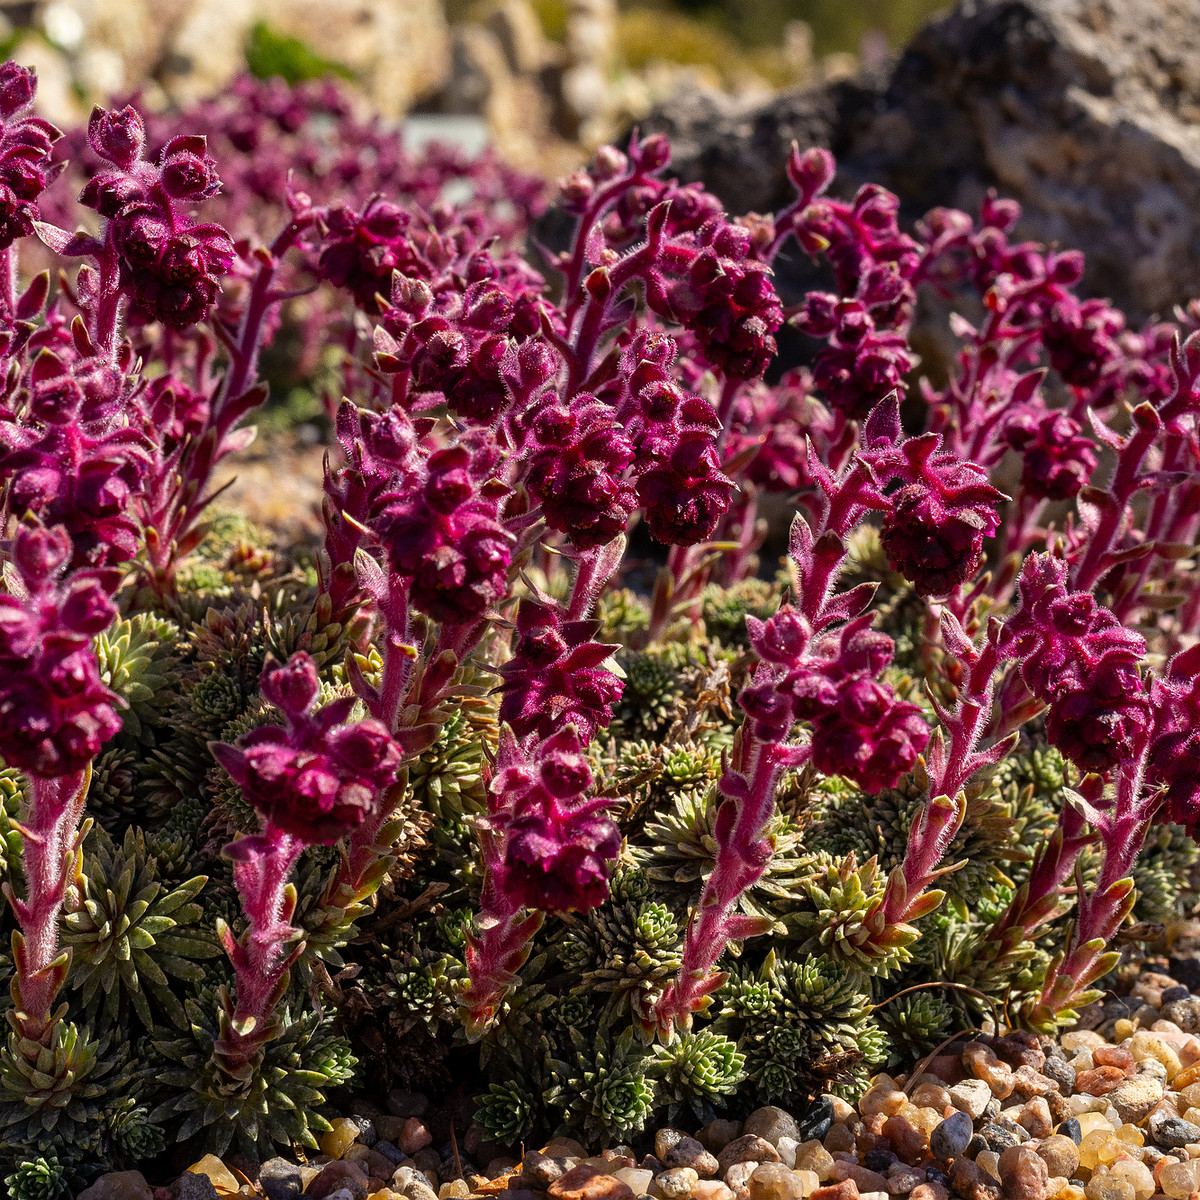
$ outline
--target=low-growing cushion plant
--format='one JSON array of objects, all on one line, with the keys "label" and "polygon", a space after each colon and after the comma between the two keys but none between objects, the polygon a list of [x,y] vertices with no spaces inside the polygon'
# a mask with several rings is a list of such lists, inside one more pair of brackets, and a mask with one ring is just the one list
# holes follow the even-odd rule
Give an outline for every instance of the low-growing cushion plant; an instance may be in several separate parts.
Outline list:
[{"label": "low-growing cushion plant", "polygon": [[[700,187],[675,182],[662,136],[604,148],[552,198],[574,230],[537,268],[533,231],[550,189],[495,162],[435,148],[413,156],[384,125],[359,120],[334,85],[241,81],[220,98],[171,115],[103,108],[65,135],[36,115],[34,74],[12,62],[0,69],[0,470],[4,517],[0,641],[0,853],[11,999],[0,1063],[0,1154],[15,1196],[54,1196],[109,1166],[143,1165],[172,1148],[258,1156],[316,1144],[339,1093],[475,1081],[477,1145],[504,1148],[557,1128],[595,1145],[671,1121],[860,1088],[873,1069],[902,1066],[1003,1004],[1006,1021],[1043,1031],[1070,1022],[1117,960],[1110,944],[1127,920],[1167,920],[1191,902],[1200,823],[1199,314],[1135,330],[1105,301],[1080,298],[1081,256],[1016,239],[1017,206],[989,196],[977,217],[943,208],[904,232],[894,196],[871,185],[839,200],[831,155],[796,149],[786,166],[797,196],[781,213],[732,215]],[[219,505],[227,459],[248,446],[273,386],[278,400],[302,391],[330,415],[320,534],[266,533]],[[920,365],[910,339],[925,296],[951,307],[952,361]],[[812,258],[825,281],[804,295],[780,295],[772,266],[782,256]]]}]

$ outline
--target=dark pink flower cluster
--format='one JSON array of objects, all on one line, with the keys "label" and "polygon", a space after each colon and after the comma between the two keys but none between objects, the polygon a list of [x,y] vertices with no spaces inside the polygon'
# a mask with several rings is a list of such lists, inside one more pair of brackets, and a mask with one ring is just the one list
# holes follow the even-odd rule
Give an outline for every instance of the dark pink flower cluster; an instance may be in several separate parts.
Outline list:
[{"label": "dark pink flower cluster", "polygon": [[615,823],[604,811],[608,800],[585,798],[593,779],[577,729],[569,725],[540,742],[532,738],[522,743],[506,730],[502,738],[490,791],[488,827],[504,839],[503,856],[496,881],[504,894],[527,908],[555,911],[593,908],[608,898],[609,863],[620,853],[621,835]]},{"label": "dark pink flower cluster", "polygon": [[716,443],[722,425],[711,405],[700,397],[686,392],[670,377],[677,350],[671,338],[641,333],[622,357],[621,374],[627,380],[628,400],[618,413],[634,444],[638,494],[650,532],[657,541],[675,545],[693,545],[711,537],[733,498],[734,482],[722,471]]},{"label": "dark pink flower cluster", "polygon": [[29,372],[27,404],[18,416],[0,410],[0,477],[9,480],[9,510],[19,517],[30,512],[48,523],[64,526],[72,538],[74,563],[111,564],[131,559],[137,551],[139,528],[133,502],[140,493],[149,462],[147,442],[125,419],[124,374],[117,366],[94,357],[79,359],[68,346],[63,352],[75,361],[65,361],[50,349],[41,349]]},{"label": "dark pink flower cluster", "polygon": [[1152,679],[1150,687],[1151,706],[1154,712],[1154,727],[1147,758],[1146,776],[1149,783],[1161,789],[1162,808],[1159,819],[1183,825],[1192,837],[1200,840],[1200,648],[1195,646],[1173,657],[1162,677]]},{"label": "dark pink flower cluster", "polygon": [[1123,626],[1109,610],[1098,604],[1090,592],[1070,592],[1067,585],[1067,563],[1047,554],[1033,554],[1025,559],[1018,585],[1019,609],[1005,622],[999,645],[1002,653],[1020,662],[1021,677],[1029,691],[1049,708],[1046,724],[1049,741],[1082,770],[1103,772],[1133,755],[1151,729],[1150,705],[1137,667],[1147,651],[1141,634]]},{"label": "dark pink flower cluster", "polygon": [[1092,441],[1084,435],[1078,422],[1061,410],[1040,413],[1027,408],[1014,414],[1004,426],[1005,442],[1022,455],[1022,486],[1030,494],[1039,498],[1055,500],[1070,500],[1087,484],[1097,464],[1097,456]]},{"label": "dark pink flower cluster", "polygon": [[36,201],[61,168],[51,166],[49,159],[53,144],[62,135],[52,124],[31,114],[37,86],[36,72],[9,61],[0,66],[0,250],[7,248],[17,239],[29,235],[39,214]]},{"label": "dark pink flower cluster", "polygon": [[709,363],[727,377],[738,379],[759,379],[776,353],[775,333],[785,317],[766,265],[752,258],[753,238],[750,230],[720,217],[707,220],[693,238],[696,251],[681,279],[667,288],[665,305],[653,285],[647,288],[647,300],[657,312],[686,326],[696,337]]},{"label": "dark pink flower cluster", "polygon": [[976,573],[982,561],[984,539],[993,535],[998,527],[997,505],[1005,497],[987,482],[987,474],[981,468],[941,449],[941,435],[928,434],[907,440],[896,449],[878,448],[868,457],[877,474],[901,486],[890,495],[890,506],[883,519],[881,539],[891,565],[911,582],[918,593],[925,596],[944,596]]},{"label": "dark pink flower cluster", "polygon": [[577,548],[586,549],[610,542],[624,532],[638,500],[625,475],[635,456],[627,431],[616,419],[611,408],[585,392],[574,397],[567,406],[554,391],[548,391],[523,418],[534,441],[527,451],[525,483],[540,503],[547,526],[565,532]]},{"label": "dark pink flower cluster", "polygon": [[898,700],[890,686],[878,678],[893,658],[894,644],[886,635],[870,629],[870,614],[846,623],[836,635],[826,634],[814,640],[805,618],[789,605],[764,622],[748,615],[747,625],[752,645],[762,661],[749,684],[739,694],[739,705],[753,725],[755,736],[766,742],[782,742],[797,721],[812,723],[812,763],[825,774],[847,776],[871,794],[895,785],[925,747],[931,734],[916,705]]},{"label": "dark pink flower cluster", "polygon": [[507,489],[488,485],[491,457],[483,450],[474,454],[461,444],[435,451],[426,461],[423,482],[384,504],[374,525],[394,572],[408,581],[413,605],[437,620],[451,624],[464,624],[478,618],[505,593],[514,539],[498,519],[499,499]]},{"label": "dark pink flower cluster", "polygon": [[105,241],[119,256],[123,283],[138,313],[178,330],[205,319],[220,290],[220,280],[233,263],[234,247],[228,233],[220,225],[196,223],[185,209],[215,195],[221,185],[203,135],[180,135],[166,145],[156,165],[145,160],[146,136],[142,117],[132,106],[118,111],[94,110],[87,129],[90,148],[110,166],[90,179],[79,199],[107,220]]},{"label": "dark pink flower cluster", "polygon": [[372,719],[346,724],[356,700],[349,696],[317,708],[320,686],[316,663],[302,651],[283,664],[268,662],[261,677],[262,696],[284,717],[285,726],[263,726],[240,737],[234,744],[212,743],[209,748],[265,822],[307,844],[333,844],[363,821],[381,791],[393,781],[400,762],[400,753],[383,725]]},{"label": "dark pink flower cluster", "polygon": [[900,388],[914,361],[905,334],[886,324],[908,287],[893,264],[868,269],[854,298],[842,299],[827,293],[810,293],[794,323],[806,333],[829,340],[830,346],[818,353],[813,364],[813,382],[828,404],[852,419],[862,419],[890,393]]},{"label": "dark pink flower cluster", "polygon": [[80,570],[67,574],[73,546],[66,528],[22,524],[12,541],[13,591],[0,595],[0,755],[7,764],[40,777],[58,777],[82,770],[120,729],[119,698],[102,683],[90,641],[114,620],[118,612],[109,597],[119,581],[118,575],[108,570]]},{"label": "dark pink flower cluster", "polygon": [[624,689],[620,679],[603,664],[621,647],[594,641],[600,623],[593,620],[564,621],[552,605],[524,597],[517,615],[517,638],[510,661],[500,668],[502,698],[499,715],[521,739],[533,733],[544,739],[567,724],[574,725],[583,744],[589,743],[598,729],[609,725],[613,706],[618,702]]}]

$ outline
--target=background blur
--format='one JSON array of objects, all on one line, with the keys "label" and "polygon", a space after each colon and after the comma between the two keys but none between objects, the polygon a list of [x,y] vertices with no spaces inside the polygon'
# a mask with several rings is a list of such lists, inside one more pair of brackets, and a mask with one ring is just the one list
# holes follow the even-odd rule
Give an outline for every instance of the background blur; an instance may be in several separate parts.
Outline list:
[{"label": "background blur", "polygon": [[165,105],[211,93],[246,66],[261,76],[279,74],[294,82],[332,72],[352,82],[363,103],[391,120],[416,114],[444,135],[468,140],[489,137],[515,162],[555,171],[667,99],[693,88],[732,102],[758,100],[774,90],[829,81],[884,63],[942,3],[934,0],[359,0],[0,0],[0,35],[5,53],[39,68],[39,99],[52,119],[75,120],[96,101],[137,92],[150,105]]}]

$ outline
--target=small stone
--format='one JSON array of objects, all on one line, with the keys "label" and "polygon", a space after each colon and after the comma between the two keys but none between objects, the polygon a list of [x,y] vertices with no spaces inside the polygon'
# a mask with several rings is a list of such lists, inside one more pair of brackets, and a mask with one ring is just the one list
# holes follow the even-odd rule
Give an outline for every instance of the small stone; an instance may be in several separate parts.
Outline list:
[{"label": "small stone", "polygon": [[193,1173],[207,1176],[216,1188],[236,1192],[240,1186],[239,1182],[220,1158],[212,1154],[207,1154],[187,1169]]},{"label": "small stone", "polygon": [[701,1179],[694,1188],[692,1194],[692,1200],[734,1200],[734,1194],[728,1186],[719,1180],[711,1179]]},{"label": "small stone", "polygon": [[317,1200],[321,1200],[340,1188],[350,1191],[355,1200],[365,1200],[368,1190],[366,1172],[356,1163],[337,1160],[326,1164],[306,1188],[306,1194]]},{"label": "small stone", "polygon": [[793,1135],[799,1143],[817,1139],[823,1139],[833,1124],[835,1116],[832,1098],[827,1096],[822,1098],[810,1108],[802,1119],[797,1122],[797,1133]]},{"label": "small stone", "polygon": [[858,1104],[858,1109],[863,1118],[879,1113],[888,1116],[898,1112],[909,1102],[906,1094],[895,1086],[887,1075],[880,1077],[861,1097]]},{"label": "small stone", "polygon": [[998,1200],[1000,1189],[988,1179],[974,1162],[964,1157],[960,1157],[954,1162],[950,1172],[951,1186],[956,1194],[966,1200]]},{"label": "small stone", "polygon": [[1079,1167],[1080,1161],[1079,1148],[1071,1138],[1060,1133],[1043,1139],[1037,1148],[1037,1152],[1046,1163],[1049,1176],[1070,1178],[1074,1176]]},{"label": "small stone", "polygon": [[599,1172],[596,1168],[583,1164],[574,1167],[552,1183],[547,1189],[548,1194],[556,1200],[634,1200],[634,1193],[629,1185],[615,1176]]},{"label": "small stone", "polygon": [[1017,1120],[1030,1137],[1040,1139],[1049,1136],[1053,1129],[1054,1125],[1049,1105],[1044,1097],[1035,1097],[1024,1105]]},{"label": "small stone", "polygon": [[664,1127],[656,1132],[654,1142],[654,1153],[661,1161],[665,1162],[668,1153],[687,1136],[682,1131],[669,1127]]},{"label": "small stone", "polygon": [[1013,1075],[1013,1092],[1019,1099],[1026,1100],[1035,1096],[1044,1096],[1056,1091],[1058,1086],[1052,1078],[1026,1065],[1022,1065],[1016,1069]]},{"label": "small stone", "polygon": [[885,1177],[881,1174],[857,1163],[842,1161],[835,1161],[832,1173],[832,1178],[837,1181],[852,1179],[856,1184],[860,1192],[875,1191],[886,1191],[887,1182]]},{"label": "small stone", "polygon": [[781,1137],[775,1147],[780,1155],[781,1162],[790,1168],[794,1168],[796,1153],[800,1144],[793,1137]]},{"label": "small stone", "polygon": [[888,1118],[883,1127],[882,1133],[891,1143],[899,1157],[907,1164],[914,1165],[926,1156],[929,1146],[929,1134],[902,1112]]},{"label": "small stone", "polygon": [[890,1169],[899,1163],[899,1157],[890,1149],[873,1148],[865,1150],[860,1159],[861,1165],[872,1171],[885,1175]]},{"label": "small stone", "polygon": [[628,1185],[636,1197],[646,1194],[654,1177],[654,1173],[646,1169],[634,1167],[626,1167],[613,1171],[613,1177]]},{"label": "small stone", "polygon": [[1156,1189],[1151,1171],[1142,1163],[1126,1159],[1118,1159],[1110,1169],[1110,1176],[1126,1180],[1132,1189],[1134,1200],[1150,1200]]},{"label": "small stone", "polygon": [[1125,1074],[1122,1069],[1112,1066],[1102,1066],[1080,1072],[1076,1078],[1076,1088],[1078,1092],[1093,1096],[1105,1096],[1115,1090],[1125,1079]]},{"label": "small stone", "polygon": [[1122,1046],[1110,1045],[1104,1045],[1093,1048],[1092,1057],[1095,1066],[1115,1066],[1128,1073],[1134,1069],[1135,1063],[1133,1056],[1128,1049]]},{"label": "small stone", "polygon": [[[795,1172],[796,1177],[800,1183],[802,1195],[810,1198],[812,1194],[821,1187],[821,1183],[814,1172],[807,1170],[800,1170]],[[696,1196],[692,1199],[696,1200]]]},{"label": "small stone", "polygon": [[1158,1185],[1165,1194],[1175,1200],[1184,1200],[1200,1188],[1200,1159],[1191,1159],[1182,1163],[1169,1163],[1156,1173]]},{"label": "small stone", "polygon": [[718,1155],[718,1167],[723,1176],[731,1165],[746,1162],[779,1162],[780,1158],[773,1144],[762,1137],[751,1133],[742,1135],[727,1144]]},{"label": "small stone", "polygon": [[910,1195],[910,1200],[949,1200],[949,1193],[946,1187],[937,1182],[925,1182],[914,1188]]},{"label": "small stone", "polygon": [[182,1173],[171,1185],[169,1193],[171,1200],[218,1200],[219,1194],[211,1178],[207,1175],[191,1170]]},{"label": "small stone", "polygon": [[521,1166],[521,1178],[523,1182],[536,1188],[545,1189],[571,1169],[574,1164],[565,1159],[552,1156],[543,1152],[533,1151],[526,1154]]},{"label": "small stone", "polygon": [[1007,1149],[1000,1155],[999,1170],[1002,1187],[1008,1200],[1045,1200],[1049,1174],[1045,1161],[1029,1146],[1015,1146]]},{"label": "small stone", "polygon": [[405,1122],[396,1140],[396,1144],[403,1153],[410,1155],[414,1155],[420,1150],[432,1144],[432,1135],[428,1129],[418,1117],[409,1117]]},{"label": "small stone", "polygon": [[1200,1032],[1200,998],[1186,993],[1184,997],[1176,998],[1164,1004],[1161,1010],[1162,1017],[1173,1022],[1185,1033],[1193,1033]]},{"label": "small stone", "polygon": [[1080,1120],[1075,1117],[1071,1117],[1061,1123],[1058,1129],[1058,1133],[1070,1138],[1077,1146],[1081,1143],[1083,1134]]},{"label": "small stone", "polygon": [[820,1141],[815,1139],[803,1143],[796,1148],[795,1169],[812,1171],[822,1181],[830,1178],[834,1164],[834,1160],[831,1154]]},{"label": "small stone", "polygon": [[948,1161],[956,1157],[965,1150],[973,1135],[973,1125],[971,1114],[965,1111],[957,1111],[944,1120],[933,1130],[929,1140],[929,1150],[934,1157],[943,1161]]},{"label": "small stone", "polygon": [[996,1182],[1000,1182],[999,1163],[999,1154],[990,1150],[979,1151],[975,1158],[976,1165],[988,1176]]},{"label": "small stone", "polygon": [[1138,1063],[1151,1059],[1160,1063],[1167,1069],[1167,1081],[1173,1080],[1182,1069],[1182,1064],[1176,1051],[1160,1037],[1147,1031],[1139,1030],[1130,1037],[1128,1049]]},{"label": "small stone", "polygon": [[153,1192],[141,1172],[132,1171],[110,1172],[101,1176],[87,1188],[78,1193],[78,1200],[152,1200]]},{"label": "small stone", "polygon": [[1064,1057],[1048,1057],[1042,1069],[1042,1073],[1056,1083],[1063,1094],[1069,1093],[1075,1087],[1075,1070]]},{"label": "small stone", "polygon": [[438,1200],[465,1200],[471,1193],[471,1189],[464,1179],[456,1179],[443,1184],[438,1191]]},{"label": "small stone", "polygon": [[965,1067],[977,1078],[987,1084],[993,1096],[1003,1100],[1011,1095],[1015,1085],[1011,1068],[1001,1061],[991,1048],[979,1042],[970,1042],[965,1045],[962,1052],[962,1060]]},{"label": "small stone", "polygon": [[746,1118],[742,1133],[756,1135],[776,1145],[781,1137],[791,1137],[798,1142],[802,1140],[796,1120],[784,1109],[774,1106],[764,1106],[754,1111]]},{"label": "small stone", "polygon": [[979,1132],[990,1149],[997,1153],[1001,1153],[1020,1144],[1021,1137],[1010,1129],[998,1123],[993,1122],[986,1125]]},{"label": "small stone", "polygon": [[855,1147],[855,1137],[847,1125],[839,1123],[833,1125],[824,1139],[824,1146],[829,1152],[852,1151]]},{"label": "small stone", "polygon": [[397,1168],[392,1177],[392,1182],[395,1188],[408,1200],[437,1200],[437,1195],[426,1176],[414,1166],[406,1164]]},{"label": "small stone", "polygon": [[339,1188],[325,1196],[325,1200],[354,1200],[354,1193],[347,1188]]},{"label": "small stone", "polygon": [[986,1082],[978,1079],[971,1079],[952,1085],[948,1090],[951,1101],[956,1107],[969,1114],[973,1120],[980,1119],[992,1097],[992,1093]]},{"label": "small stone", "polygon": [[373,1148],[375,1152],[386,1158],[394,1165],[400,1164],[406,1157],[394,1144],[389,1141],[379,1140]]},{"label": "small stone", "polygon": [[1109,1099],[1124,1122],[1135,1124],[1141,1121],[1162,1100],[1164,1093],[1163,1081],[1148,1074],[1142,1074],[1124,1082],[1109,1094]]},{"label": "small stone", "polygon": [[1151,1113],[1148,1122],[1149,1129],[1154,1140],[1158,1145],[1169,1149],[1180,1148],[1192,1143],[1200,1143],[1200,1127],[1184,1120],[1178,1116],[1164,1111]]},{"label": "small stone", "polygon": [[760,1164],[751,1160],[732,1164],[724,1173],[724,1181],[729,1188],[733,1190],[738,1200],[748,1200],[749,1193],[748,1191],[750,1178]]},{"label": "small stone", "polygon": [[333,1159],[341,1159],[358,1138],[359,1131],[356,1122],[350,1118],[337,1118],[330,1122],[331,1128],[320,1138],[320,1150]]},{"label": "small stone", "polygon": [[662,1194],[668,1200],[680,1200],[691,1195],[693,1189],[699,1178],[698,1173],[690,1167],[676,1167],[663,1172],[655,1177],[655,1183]]},{"label": "small stone", "polygon": [[847,1179],[832,1185],[819,1188],[811,1195],[808,1200],[859,1200],[859,1191],[853,1180]]},{"label": "small stone", "polygon": [[749,1192],[750,1200],[803,1200],[803,1191],[800,1179],[789,1169],[781,1163],[777,1164],[760,1164],[751,1176],[749,1182]]},{"label": "small stone", "polygon": [[259,1184],[267,1200],[291,1200],[303,1191],[303,1183],[299,1166],[281,1157],[276,1157],[263,1162],[259,1170]]},{"label": "small stone", "polygon": [[696,1137],[707,1150],[714,1154],[718,1155],[723,1148],[742,1134],[742,1125],[740,1121],[725,1119],[715,1119],[704,1126],[697,1132]]},{"label": "small stone", "polygon": [[[718,1159],[695,1138],[684,1136],[671,1148],[659,1156],[667,1167],[684,1167],[693,1169],[700,1178],[711,1178],[717,1174],[719,1168]],[[659,1141],[656,1134],[656,1151]]]},{"label": "small stone", "polygon": [[1092,1178],[1085,1188],[1085,1195],[1088,1200],[1135,1200],[1135,1192],[1130,1183],[1123,1178],[1106,1173]]}]

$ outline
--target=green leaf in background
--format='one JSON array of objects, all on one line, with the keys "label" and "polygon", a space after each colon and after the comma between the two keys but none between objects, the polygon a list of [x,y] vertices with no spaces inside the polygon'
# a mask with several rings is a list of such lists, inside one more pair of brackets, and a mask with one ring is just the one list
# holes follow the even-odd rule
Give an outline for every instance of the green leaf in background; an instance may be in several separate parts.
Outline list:
[{"label": "green leaf in background", "polygon": [[348,80],[355,80],[355,73],[344,65],[324,58],[301,39],[279,33],[261,21],[255,23],[248,37],[245,52],[248,71],[258,78],[282,77],[287,83],[292,85],[317,79],[332,74]]}]

